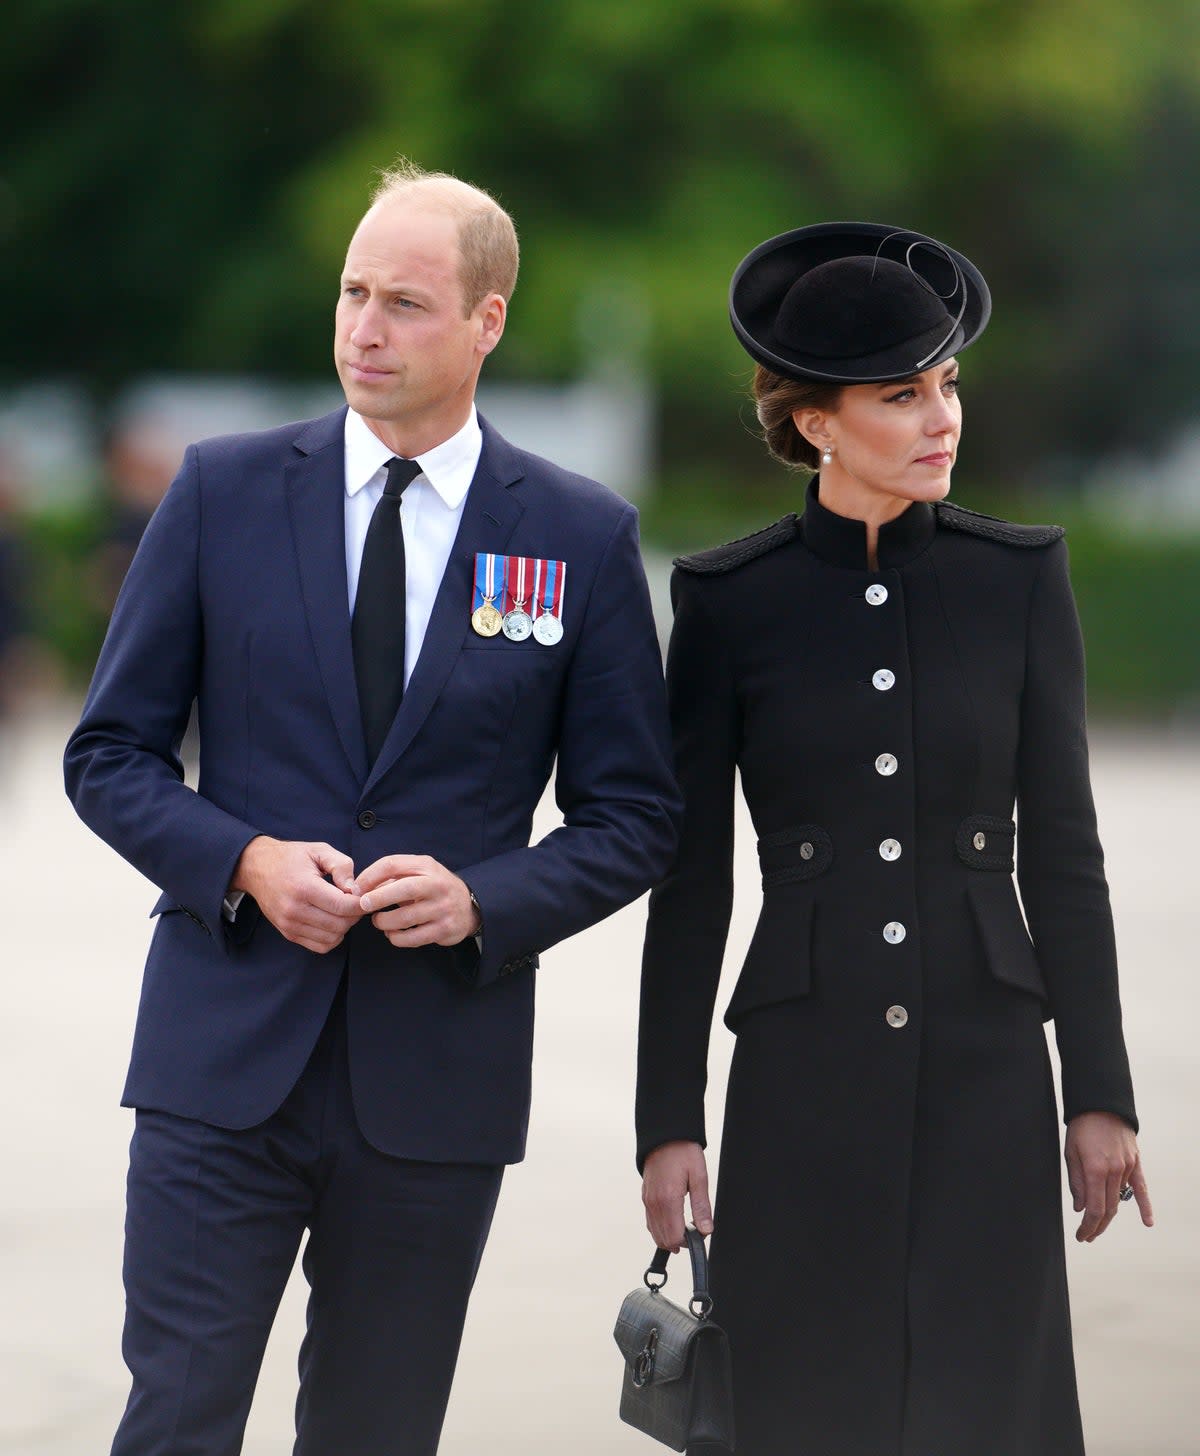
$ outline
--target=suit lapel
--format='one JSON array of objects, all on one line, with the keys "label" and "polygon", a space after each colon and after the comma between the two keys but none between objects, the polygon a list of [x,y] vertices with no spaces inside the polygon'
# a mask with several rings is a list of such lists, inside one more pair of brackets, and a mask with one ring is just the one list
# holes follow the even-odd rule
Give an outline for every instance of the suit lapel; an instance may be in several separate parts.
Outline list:
[{"label": "suit lapel", "polygon": [[336,731],[351,768],[360,784],[367,775],[367,761],[354,674],[345,562],[344,469],[344,409],[310,424],[294,442],[301,456],[285,467],[285,490],[304,603],[310,634]]},{"label": "suit lapel", "polygon": [[434,604],[424,641],[395,719],[365,786],[369,791],[404,752],[428,716],[453,667],[470,626],[476,552],[503,554],[513,531],[525,509],[508,488],[523,475],[523,468],[512,449],[481,417],[484,439],[480,460],[467,497],[459,527]]}]

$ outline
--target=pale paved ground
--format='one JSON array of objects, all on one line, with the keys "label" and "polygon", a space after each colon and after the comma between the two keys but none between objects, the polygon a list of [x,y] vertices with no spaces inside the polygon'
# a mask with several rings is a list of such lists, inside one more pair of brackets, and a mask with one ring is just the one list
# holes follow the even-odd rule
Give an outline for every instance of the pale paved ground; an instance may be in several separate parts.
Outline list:
[{"label": "pale paved ground", "polygon": [[[7,1112],[0,1143],[0,1451],[7,1456],[102,1456],[124,1399],[119,1275],[125,1150],[132,1116],[117,1106],[149,924],[152,889],[74,822],[59,786],[57,759],[70,716],[45,710],[0,751],[0,872],[4,885],[0,1106]],[[510,1173],[474,1300],[442,1448],[443,1456],[588,1456],[655,1449],[616,1421],[617,1361],[609,1332],[620,1296],[637,1282],[647,1254],[630,1151],[637,966],[643,907],[638,905],[548,956],[540,982],[535,1104],[529,1159]],[[1195,1121],[1200,1101],[1197,846],[1200,811],[1200,742],[1101,735],[1096,750],[1096,781],[1118,916],[1128,1028],[1160,1227],[1147,1235],[1125,1211],[1101,1244],[1070,1251],[1078,1358],[1091,1456],[1200,1456],[1195,1392],[1200,1344],[1200,1170]],[[266,1361],[246,1446],[247,1456],[287,1456],[295,1356],[303,1315],[302,1293],[292,1286]],[[739,853],[747,893],[739,903],[729,961],[747,941],[754,912],[753,840],[743,835]],[[713,1103],[718,1103],[731,1038],[717,1031]]]}]

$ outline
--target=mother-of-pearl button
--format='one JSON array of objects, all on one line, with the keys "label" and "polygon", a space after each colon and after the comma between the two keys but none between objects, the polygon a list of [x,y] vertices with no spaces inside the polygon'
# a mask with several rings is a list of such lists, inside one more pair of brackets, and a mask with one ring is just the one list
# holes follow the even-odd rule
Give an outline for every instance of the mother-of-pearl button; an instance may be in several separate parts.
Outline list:
[{"label": "mother-of-pearl button", "polygon": [[889,691],[894,685],[896,680],[894,671],[884,668],[878,670],[873,674],[872,681],[875,688],[880,691]]},{"label": "mother-of-pearl button", "polygon": [[898,767],[898,761],[895,756],[889,753],[884,753],[879,755],[875,761],[875,768],[880,775],[887,776],[894,774]]},{"label": "mother-of-pearl button", "polygon": [[882,858],[889,861],[893,861],[899,858],[902,851],[900,842],[892,837],[880,842],[879,851]]},{"label": "mother-of-pearl button", "polygon": [[893,1028],[903,1028],[909,1020],[906,1008],[899,1005],[893,1005],[887,1009],[886,1016],[887,1023]]},{"label": "mother-of-pearl button", "polygon": [[895,921],[887,923],[883,930],[884,938],[891,944],[898,944],[906,938],[906,929],[902,923]]},{"label": "mother-of-pearl button", "polygon": [[873,606],[878,606],[884,604],[888,598],[887,588],[881,584],[873,584],[867,588],[865,595],[867,603]]}]

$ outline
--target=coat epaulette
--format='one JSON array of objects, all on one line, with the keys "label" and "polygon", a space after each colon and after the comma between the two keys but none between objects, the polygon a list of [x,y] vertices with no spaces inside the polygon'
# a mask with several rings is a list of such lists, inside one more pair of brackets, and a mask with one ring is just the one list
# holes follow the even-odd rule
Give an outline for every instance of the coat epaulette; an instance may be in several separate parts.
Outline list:
[{"label": "coat epaulette", "polygon": [[743,538],[692,554],[675,558],[674,565],[682,570],[697,574],[721,574],[732,570],[794,539],[797,532],[798,516],[794,513],[790,513],[771,525]]},{"label": "coat epaulette", "polygon": [[1064,536],[1066,528],[1056,525],[1031,525],[1015,523],[973,511],[951,502],[943,501],[936,504],[937,521],[942,527],[1020,547],[1034,547],[1052,544]]}]

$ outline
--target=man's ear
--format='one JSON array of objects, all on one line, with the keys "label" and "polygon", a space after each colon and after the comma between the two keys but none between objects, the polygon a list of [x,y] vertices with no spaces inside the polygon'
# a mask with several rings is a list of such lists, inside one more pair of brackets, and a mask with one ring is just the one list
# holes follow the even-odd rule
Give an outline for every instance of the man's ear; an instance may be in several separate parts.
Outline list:
[{"label": "man's ear", "polygon": [[506,302],[502,295],[494,292],[483,299],[474,311],[479,323],[477,346],[482,354],[490,354],[499,343],[505,327],[507,308]]}]

